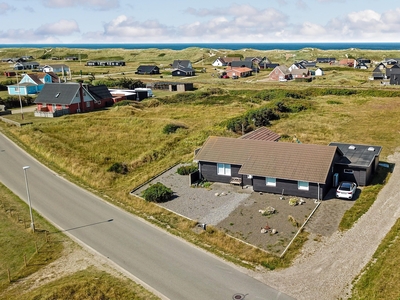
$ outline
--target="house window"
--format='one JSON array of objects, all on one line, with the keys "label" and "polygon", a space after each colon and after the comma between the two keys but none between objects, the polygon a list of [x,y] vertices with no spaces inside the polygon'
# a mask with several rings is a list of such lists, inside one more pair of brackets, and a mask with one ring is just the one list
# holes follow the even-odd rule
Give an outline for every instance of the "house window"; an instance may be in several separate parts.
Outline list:
[{"label": "house window", "polygon": [[298,181],[298,189],[301,190],[307,190],[308,192],[309,188],[309,182],[302,181]]},{"label": "house window", "polygon": [[344,173],[347,174],[354,174],[354,171],[350,169],[344,169]]},{"label": "house window", "polygon": [[276,184],[276,178],[270,177],[266,177],[266,185],[269,186],[274,186],[275,188]]},{"label": "house window", "polygon": [[86,107],[89,108],[90,106],[90,102],[88,100],[86,103]]},{"label": "house window", "polygon": [[229,164],[218,163],[217,166],[217,174],[220,175],[231,176],[231,165]]}]

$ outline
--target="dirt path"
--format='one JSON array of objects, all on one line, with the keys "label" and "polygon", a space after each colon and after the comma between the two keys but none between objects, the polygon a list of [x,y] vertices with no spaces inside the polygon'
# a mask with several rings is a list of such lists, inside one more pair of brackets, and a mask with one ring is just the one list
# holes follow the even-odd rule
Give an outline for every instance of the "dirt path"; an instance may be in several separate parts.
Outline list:
[{"label": "dirt path", "polygon": [[250,274],[267,284],[298,299],[347,299],[351,293],[351,282],[360,273],[362,269],[371,259],[382,240],[400,216],[400,206],[398,201],[400,197],[400,152],[388,157],[388,161],[397,164],[389,181],[379,194],[371,209],[360,218],[358,222],[349,230],[343,233],[337,232],[328,237],[323,237],[322,242],[314,241],[312,236],[306,245],[301,256],[295,261],[292,267],[283,270]]}]

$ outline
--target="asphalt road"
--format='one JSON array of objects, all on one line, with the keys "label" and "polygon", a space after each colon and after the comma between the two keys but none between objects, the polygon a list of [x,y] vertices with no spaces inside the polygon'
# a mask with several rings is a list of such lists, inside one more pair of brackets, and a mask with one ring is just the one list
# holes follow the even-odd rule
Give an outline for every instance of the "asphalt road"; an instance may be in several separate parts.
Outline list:
[{"label": "asphalt road", "polygon": [[110,204],[59,176],[28,155],[0,133],[0,181],[23,200],[27,202],[27,194],[23,166],[31,166],[27,171],[29,193],[33,209],[76,240],[107,258],[113,264],[162,298],[175,300],[184,299],[241,299],[234,297],[235,293],[245,295],[245,299],[294,299],[249,276],[222,260],[152,225],[145,221]]}]

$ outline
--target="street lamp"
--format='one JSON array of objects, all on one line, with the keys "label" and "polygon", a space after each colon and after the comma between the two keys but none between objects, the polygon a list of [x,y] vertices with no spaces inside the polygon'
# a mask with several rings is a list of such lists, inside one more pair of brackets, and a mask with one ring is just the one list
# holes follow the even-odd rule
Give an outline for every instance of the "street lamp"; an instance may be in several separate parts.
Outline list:
[{"label": "street lamp", "polygon": [[32,207],[30,197],[28,182],[27,176],[27,172],[26,171],[31,167],[29,166],[24,166],[23,168],[24,172],[26,187],[28,203],[29,203],[29,207],[31,222],[30,226],[33,232],[35,232],[35,228],[33,216],[32,211]]}]

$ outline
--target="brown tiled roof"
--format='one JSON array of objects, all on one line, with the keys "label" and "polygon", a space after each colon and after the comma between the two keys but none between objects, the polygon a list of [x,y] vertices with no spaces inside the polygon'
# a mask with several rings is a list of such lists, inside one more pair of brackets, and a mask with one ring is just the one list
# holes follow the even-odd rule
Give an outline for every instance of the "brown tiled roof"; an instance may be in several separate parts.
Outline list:
[{"label": "brown tiled roof", "polygon": [[240,137],[242,139],[262,140],[267,141],[277,141],[280,139],[280,135],[279,135],[276,133],[265,127],[260,127],[255,130],[248,133]]},{"label": "brown tiled roof", "polygon": [[239,174],[293,180],[304,181],[316,183],[325,183],[336,152],[340,153],[336,146],[332,146],[305,144],[266,141],[260,140],[242,139],[221,137],[209,137],[194,159],[196,161],[201,161],[241,165]]}]

